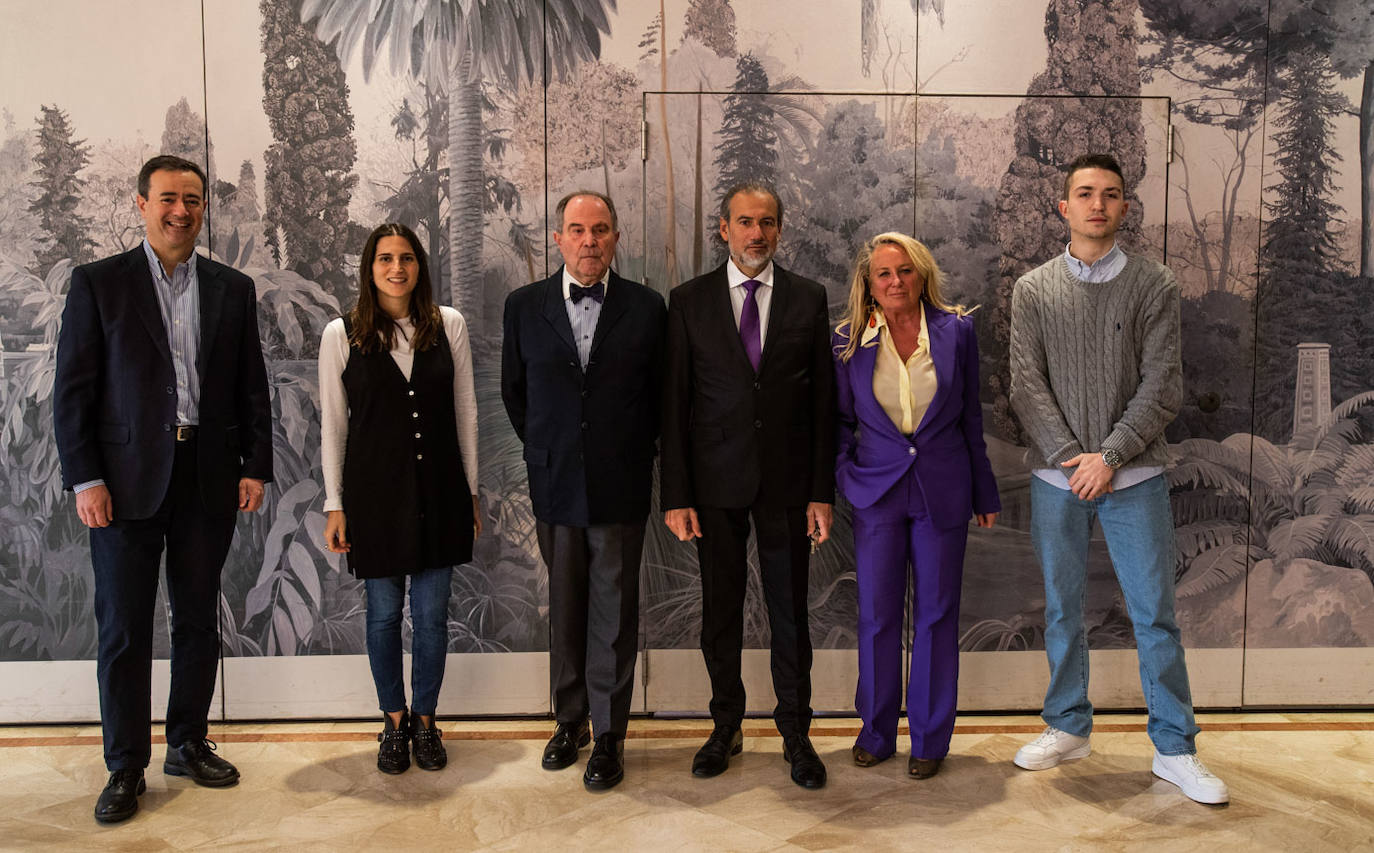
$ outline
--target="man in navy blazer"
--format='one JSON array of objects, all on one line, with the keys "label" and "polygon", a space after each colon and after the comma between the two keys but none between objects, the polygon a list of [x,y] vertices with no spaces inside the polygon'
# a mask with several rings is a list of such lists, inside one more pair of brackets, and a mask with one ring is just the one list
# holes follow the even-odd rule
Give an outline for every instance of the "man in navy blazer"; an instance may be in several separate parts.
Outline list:
[{"label": "man in navy blazer", "polygon": [[158,156],[140,170],[136,202],[147,228],[147,239],[133,250],[74,269],[59,336],[54,394],[54,422],[64,487],[75,491],[78,516],[89,527],[99,639],[98,676],[106,765],[112,774],[94,809],[99,822],[123,821],[136,812],[150,755],[152,632],[160,561],[165,547],[172,648],[164,773],[185,776],[211,788],[237,783],[238,770],[214,754],[206,729],[219,655],[217,610],[222,566],[232,540],[236,510],[257,511],[273,470],[270,402],[257,324],[255,289],[251,278],[194,253],[206,203],[205,176],[198,165],[178,157]]},{"label": "man in navy blazer", "polygon": [[826,292],[819,283],[787,272],[772,262],[782,223],[782,204],[771,187],[747,183],[730,188],[723,196],[719,224],[731,257],[721,267],[675,288],[670,296],[660,496],[667,526],[681,540],[696,539],[702,579],[702,648],[712,688],[713,732],[693,760],[694,776],[718,776],[742,749],[741,723],[746,705],[741,659],[747,544],[752,521],[771,630],[771,671],[777,702],[774,715],[794,783],[812,789],[825,785],[826,769],[809,740],[812,650],[808,622],[809,549],[829,537],[834,489],[834,384]]},{"label": "man in navy blazer", "polygon": [[557,206],[558,228],[552,233],[566,263],[555,275],[512,292],[505,305],[501,387],[504,404],[524,450],[539,547],[550,574],[550,676],[557,729],[545,748],[542,765],[551,771],[575,763],[579,748],[589,743],[588,716],[597,739],[582,779],[588,789],[608,789],[623,779],[623,741],[627,730],[638,641],[639,574],[658,431],[658,400],[663,357],[664,300],[656,292],[609,271],[619,234],[614,203],[601,193],[579,190],[564,197]]}]

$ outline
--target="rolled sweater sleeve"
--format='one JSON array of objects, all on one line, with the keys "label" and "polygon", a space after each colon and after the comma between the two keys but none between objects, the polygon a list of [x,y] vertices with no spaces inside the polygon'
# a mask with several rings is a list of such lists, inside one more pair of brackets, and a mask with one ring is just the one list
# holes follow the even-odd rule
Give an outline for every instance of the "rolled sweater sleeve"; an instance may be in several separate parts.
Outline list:
[{"label": "rolled sweater sleeve", "polygon": [[1050,465],[1056,467],[1084,451],[1066,420],[1051,386],[1049,363],[1044,338],[1044,328],[1040,316],[1039,294],[1035,282],[1023,276],[1015,285],[1012,296],[1012,310],[1010,335],[1011,405],[1030,441]]},{"label": "rolled sweater sleeve", "polygon": [[1163,272],[1152,299],[1148,302],[1142,318],[1143,338],[1140,359],[1140,382],[1137,390],[1127,404],[1124,411],[1102,443],[1102,449],[1115,449],[1128,462],[1137,456],[1152,442],[1161,436],[1180,411],[1183,395],[1180,349],[1180,300],[1178,287],[1171,272],[1162,266]]}]

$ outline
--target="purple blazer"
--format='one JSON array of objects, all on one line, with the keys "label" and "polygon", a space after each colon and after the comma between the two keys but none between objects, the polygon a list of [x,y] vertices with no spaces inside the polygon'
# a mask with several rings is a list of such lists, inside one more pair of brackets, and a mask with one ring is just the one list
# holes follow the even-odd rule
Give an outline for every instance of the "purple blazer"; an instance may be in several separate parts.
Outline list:
[{"label": "purple blazer", "polygon": [[[873,395],[873,375],[879,344],[878,339],[856,349],[848,363],[835,358],[838,413],[836,476],[838,489],[858,511],[871,506],[913,467],[932,522],[938,529],[965,526],[974,514],[1001,511],[995,477],[986,454],[979,397],[978,347],[972,320],[924,304],[929,341],[937,379],[937,392],[912,437],[901,434]],[[835,332],[832,339],[836,354],[848,344],[847,330]]]}]

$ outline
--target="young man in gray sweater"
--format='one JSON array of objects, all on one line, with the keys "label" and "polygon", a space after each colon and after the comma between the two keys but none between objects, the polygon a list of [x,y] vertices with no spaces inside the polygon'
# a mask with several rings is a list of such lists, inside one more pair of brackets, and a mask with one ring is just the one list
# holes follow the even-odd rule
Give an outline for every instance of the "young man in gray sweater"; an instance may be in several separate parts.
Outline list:
[{"label": "young man in gray sweater", "polygon": [[1087,693],[1089,659],[1082,613],[1092,519],[1100,522],[1135,632],[1142,685],[1149,715],[1148,732],[1156,748],[1152,771],[1200,803],[1227,803],[1228,787],[1195,757],[1196,732],[1183,648],[1174,613],[1174,538],[1168,485],[1162,471],[1169,457],[1163,431],[1177,413],[1182,399],[1178,288],[1168,268],[1142,257],[1123,253],[1114,239],[1128,208],[1121,169],[1110,155],[1088,154],[1069,165],[1059,211],[1068,223],[1071,240],[1065,252],[1020,278],[1013,291],[1011,341],[1011,403],[1029,439],[1033,543],[1044,574],[1046,597],[1046,648],[1051,674],[1042,715],[1048,728],[1016,753],[1014,764],[1031,771],[1089,755],[1092,709]]}]

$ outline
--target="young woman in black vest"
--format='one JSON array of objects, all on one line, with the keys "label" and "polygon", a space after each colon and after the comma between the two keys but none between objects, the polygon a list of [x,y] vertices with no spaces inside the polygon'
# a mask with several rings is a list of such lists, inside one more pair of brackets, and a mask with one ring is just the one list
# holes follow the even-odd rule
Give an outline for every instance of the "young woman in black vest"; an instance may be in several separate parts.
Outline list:
[{"label": "young woman in black vest", "polygon": [[[365,581],[368,657],[384,719],[377,764],[382,772],[397,774],[409,768],[412,743],[416,765],[434,771],[446,766],[446,754],[434,719],[447,653],[447,622],[452,566],[471,561],[473,542],[482,527],[477,501],[477,422],[470,347],[464,318],[456,309],[434,305],[426,257],[417,236],[403,224],[383,224],[368,237],[360,259],[358,302],[351,312],[325,327],[319,359],[323,467],[326,493],[326,547],[346,555],[350,570]],[[402,612],[408,578],[412,628],[412,701],[407,712],[402,671]]]}]

